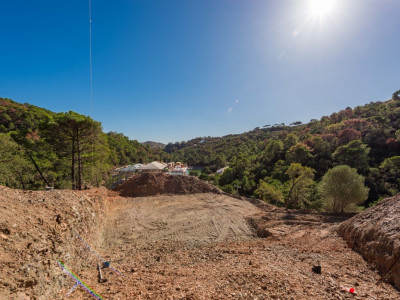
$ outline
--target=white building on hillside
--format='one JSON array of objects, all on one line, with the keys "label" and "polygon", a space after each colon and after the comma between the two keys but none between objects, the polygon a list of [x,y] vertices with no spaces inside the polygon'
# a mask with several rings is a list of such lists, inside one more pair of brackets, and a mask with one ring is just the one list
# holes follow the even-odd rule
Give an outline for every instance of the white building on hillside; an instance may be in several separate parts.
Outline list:
[{"label": "white building on hillside", "polygon": [[219,169],[216,171],[216,174],[221,174],[228,168],[230,168],[228,167],[230,166]]}]

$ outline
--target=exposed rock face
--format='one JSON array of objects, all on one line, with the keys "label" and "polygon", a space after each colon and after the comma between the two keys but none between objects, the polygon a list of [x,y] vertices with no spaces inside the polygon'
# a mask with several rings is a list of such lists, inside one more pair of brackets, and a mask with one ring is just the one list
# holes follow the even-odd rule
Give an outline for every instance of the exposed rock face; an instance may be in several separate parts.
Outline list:
[{"label": "exposed rock face", "polygon": [[393,283],[400,288],[400,195],[384,200],[374,207],[368,209],[343,223],[339,228],[338,232],[346,241],[349,246],[360,253],[367,261],[375,264],[381,275],[387,274],[386,278],[389,282]]},{"label": "exposed rock face", "polygon": [[116,187],[114,190],[120,193],[121,196],[128,197],[141,197],[164,194],[184,194],[207,193],[214,193],[221,194],[221,191],[216,187],[206,182],[191,176],[175,176],[162,173],[142,173],[144,174],[137,175],[133,177],[126,182]]}]

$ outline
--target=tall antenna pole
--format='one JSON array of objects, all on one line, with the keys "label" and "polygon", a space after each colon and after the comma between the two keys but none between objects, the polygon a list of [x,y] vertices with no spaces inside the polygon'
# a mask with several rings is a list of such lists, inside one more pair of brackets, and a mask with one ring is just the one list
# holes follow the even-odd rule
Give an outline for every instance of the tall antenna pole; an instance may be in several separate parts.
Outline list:
[{"label": "tall antenna pole", "polygon": [[[94,119],[93,106],[93,78],[92,73],[93,75],[92,62],[92,21],[91,4],[91,0],[89,0],[89,46],[90,66],[90,116],[93,120]],[[92,157],[91,161],[92,165],[91,172],[91,178],[93,181],[94,173],[94,142],[92,139]],[[93,126],[91,129],[91,137],[93,140]]]},{"label": "tall antenna pole", "polygon": [[92,67],[92,24],[91,5],[91,0],[89,0],[89,44],[90,68],[90,114],[93,119],[93,86]]}]

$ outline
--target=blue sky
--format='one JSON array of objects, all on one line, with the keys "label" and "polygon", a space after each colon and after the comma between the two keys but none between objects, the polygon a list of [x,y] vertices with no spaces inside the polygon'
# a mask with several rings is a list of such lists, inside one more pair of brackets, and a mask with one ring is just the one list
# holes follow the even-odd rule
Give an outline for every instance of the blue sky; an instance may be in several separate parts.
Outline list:
[{"label": "blue sky", "polygon": [[[259,126],[284,122],[307,121],[335,112],[348,106],[352,107],[374,101],[389,99],[394,91],[400,89],[400,0],[333,0],[333,8],[323,16],[310,13],[310,0],[218,1],[166,0],[154,1],[112,0],[92,0],[93,60],[93,117],[102,122],[105,131],[117,131],[140,141],[175,142],[201,136],[216,136],[247,131]],[[19,102],[26,102],[58,112],[71,110],[91,115],[89,71],[89,39],[88,2],[75,0],[0,0],[0,97],[7,97]]]}]

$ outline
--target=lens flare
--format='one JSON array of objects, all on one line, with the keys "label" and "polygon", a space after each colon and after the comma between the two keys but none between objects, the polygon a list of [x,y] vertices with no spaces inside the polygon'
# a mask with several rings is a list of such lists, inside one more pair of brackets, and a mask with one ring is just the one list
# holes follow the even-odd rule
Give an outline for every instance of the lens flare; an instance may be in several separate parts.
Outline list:
[{"label": "lens flare", "polygon": [[309,8],[310,8],[310,14],[317,17],[323,17],[329,14],[334,10],[335,6],[335,0],[311,0]]}]

